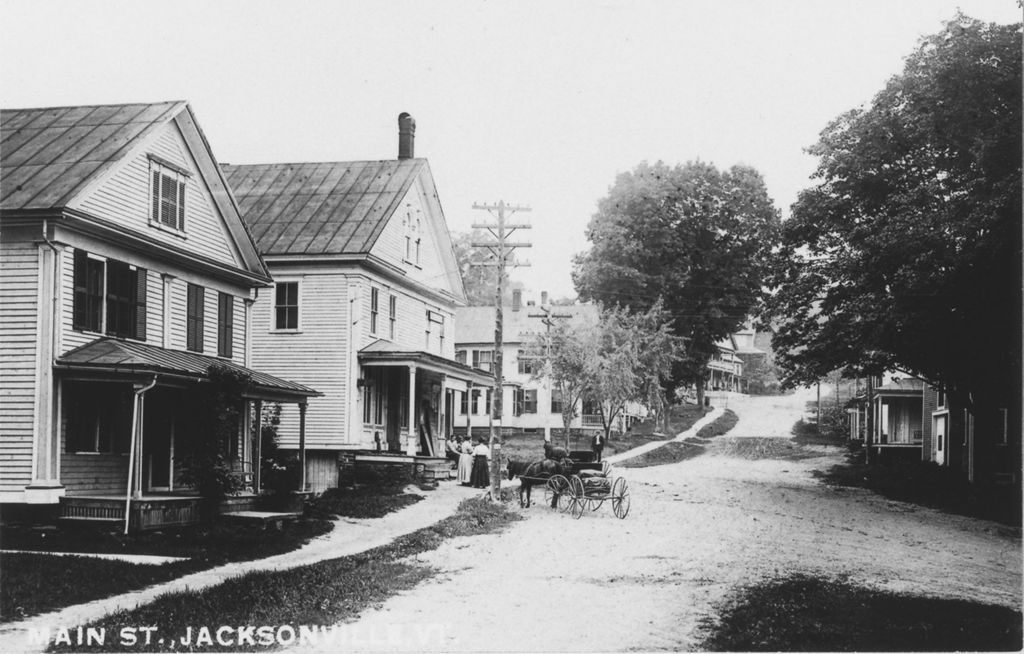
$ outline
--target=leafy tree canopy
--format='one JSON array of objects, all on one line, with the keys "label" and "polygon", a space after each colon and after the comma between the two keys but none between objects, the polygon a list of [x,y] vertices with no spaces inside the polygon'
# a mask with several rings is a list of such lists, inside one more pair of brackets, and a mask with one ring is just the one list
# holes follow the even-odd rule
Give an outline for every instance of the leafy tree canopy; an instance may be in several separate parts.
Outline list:
[{"label": "leafy tree canopy", "polygon": [[707,374],[706,363],[716,351],[716,342],[738,329],[759,301],[773,243],[776,239],[779,218],[759,173],[751,167],[737,166],[721,172],[712,165],[698,161],[676,166],[642,163],[635,170],[619,175],[590,222],[587,234],[593,248],[575,258],[573,279],[582,298],[644,310],[662,301],[674,334],[687,338],[686,356],[677,363],[666,390],[672,393],[679,383],[694,383],[701,389]]},{"label": "leafy tree canopy", "polygon": [[774,341],[787,384],[811,382],[839,367],[848,375],[898,368],[943,385],[966,401],[977,395],[1004,393],[1021,382],[1014,368],[1020,343],[1021,143],[1021,25],[999,26],[957,15],[940,33],[922,39],[900,75],[893,77],[868,107],[844,113],[827,126],[810,152],[820,158],[815,185],[801,193],[784,228],[780,263],[773,281],[778,290],[769,307],[779,326]]}]

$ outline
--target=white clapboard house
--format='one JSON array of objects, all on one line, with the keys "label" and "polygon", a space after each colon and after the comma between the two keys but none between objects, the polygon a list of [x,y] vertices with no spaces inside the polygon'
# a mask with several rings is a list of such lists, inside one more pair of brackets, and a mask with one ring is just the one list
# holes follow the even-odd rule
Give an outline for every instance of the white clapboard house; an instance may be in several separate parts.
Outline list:
[{"label": "white clapboard house", "polygon": [[270,400],[304,407],[315,390],[248,368],[251,348],[249,327],[255,290],[272,283],[191,108],[184,102],[3,110],[0,114],[3,154],[0,172],[0,500],[9,511],[13,505],[59,505],[64,518],[123,521],[129,500],[138,528],[191,522],[197,518],[198,498],[177,480],[186,436],[198,427],[193,420],[212,363],[247,372],[251,377],[236,441],[230,444],[230,462],[251,492],[259,488],[253,404]]},{"label": "white clapboard house", "polygon": [[[424,469],[443,463],[445,440],[452,430],[454,393],[465,390],[469,384],[490,385],[487,374],[454,361],[454,309],[465,304],[465,293],[445,219],[427,160],[413,157],[414,121],[406,113],[399,117],[399,157],[387,160],[223,166],[224,172],[275,281],[273,288],[261,293],[253,311],[253,360],[256,367],[315,388],[324,394],[309,401],[310,415],[305,424],[306,469],[312,491],[338,486],[340,474],[390,466]],[[283,448],[298,448],[301,417],[295,407],[284,406],[279,429]]]}]

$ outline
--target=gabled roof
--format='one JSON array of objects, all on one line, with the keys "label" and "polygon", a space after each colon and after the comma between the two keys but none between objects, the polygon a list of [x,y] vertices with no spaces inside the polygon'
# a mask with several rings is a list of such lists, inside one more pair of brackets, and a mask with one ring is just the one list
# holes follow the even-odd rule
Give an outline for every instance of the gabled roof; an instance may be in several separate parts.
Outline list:
[{"label": "gabled roof", "polygon": [[342,254],[365,254],[370,252],[388,221],[395,212],[417,177],[427,164],[425,159],[401,159],[395,160],[222,166],[245,219],[263,255]]},{"label": "gabled roof", "polygon": [[0,148],[3,154],[0,164],[0,210],[47,209],[64,206],[93,179],[123,157],[137,143],[153,130],[167,122],[187,105],[183,101],[157,103],[0,110]]},{"label": "gabled roof", "polygon": [[102,337],[66,353],[56,361],[55,368],[62,369],[116,373],[146,373],[163,374],[200,381],[207,378],[207,371],[211,365],[218,364],[250,375],[255,396],[268,393],[274,396],[284,396],[298,400],[322,394],[314,390],[299,384],[280,379],[272,375],[247,368],[231,361],[186,351],[172,350],[145,344]]},{"label": "gabled roof", "polygon": [[[495,306],[473,306],[458,308],[455,313],[455,344],[493,343],[495,332]],[[503,343],[517,343],[525,341],[531,334],[539,333],[545,330],[545,325],[539,317],[530,317],[530,314],[543,314],[543,308],[524,304],[518,311],[513,311],[511,306],[503,306]],[[597,306],[590,304],[577,304],[575,305],[554,305],[549,307],[552,314],[568,314],[574,318],[597,318]]]},{"label": "gabled roof", "polygon": [[205,182],[248,271],[262,282],[269,281],[269,274],[227,188],[213,153],[186,101],[0,110],[0,211],[13,212],[65,209],[105,173],[120,163],[155,131],[172,121],[176,122]]}]

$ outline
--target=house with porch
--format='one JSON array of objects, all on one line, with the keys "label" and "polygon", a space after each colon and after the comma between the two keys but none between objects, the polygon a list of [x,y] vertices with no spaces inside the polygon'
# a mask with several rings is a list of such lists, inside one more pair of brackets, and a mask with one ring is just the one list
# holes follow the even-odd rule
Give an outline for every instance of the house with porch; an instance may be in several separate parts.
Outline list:
[{"label": "house with porch", "polygon": [[734,336],[731,335],[716,342],[716,350],[706,365],[709,373],[705,383],[705,390],[712,391],[720,391],[743,392],[743,360],[738,354],[738,347]]},{"label": "house with porch", "polygon": [[[535,377],[534,372],[540,362],[526,350],[527,343],[537,334],[545,329],[545,320],[598,320],[598,310],[595,304],[551,305],[547,304],[547,293],[541,293],[540,304],[530,301],[523,305],[521,289],[513,289],[511,305],[503,309],[503,405],[502,430],[504,435],[536,435],[539,443],[563,436],[562,399],[549,380]],[[457,309],[455,318],[458,328],[456,359],[488,375],[493,375],[495,314],[494,306],[474,306]],[[475,388],[460,396],[455,423],[456,434],[487,437],[493,397],[493,388]],[[570,429],[579,431],[587,444],[595,431],[603,429],[598,409],[592,402],[583,401]],[[648,414],[644,406],[630,401],[619,415],[615,429],[623,432]]]},{"label": "house with porch", "polygon": [[223,166],[224,173],[273,278],[274,286],[261,294],[252,311],[254,366],[320,390],[324,395],[309,400],[310,414],[302,441],[302,415],[297,406],[282,406],[279,430],[282,448],[306,448],[306,473],[314,492],[337,486],[349,473],[385,468],[448,470],[444,458],[445,440],[452,431],[456,393],[491,384],[487,374],[455,361],[455,309],[465,304],[465,292],[428,160],[414,157],[415,121],[407,114],[400,115],[398,158],[385,160]]},{"label": "house with porch", "polygon": [[872,380],[870,394],[866,389],[855,398],[847,409],[851,438],[867,442],[867,415],[869,402],[873,411],[874,421],[870,440],[872,449],[881,458],[908,460],[918,460],[922,459],[923,437],[923,408],[925,383],[917,378],[889,374],[878,376]]},{"label": "house with porch", "polygon": [[56,509],[64,518],[119,521],[131,518],[138,528],[187,523],[198,518],[198,498],[179,478],[188,440],[208,427],[195,422],[195,409],[209,383],[210,367],[216,365],[241,373],[250,379],[240,403],[238,433],[224,452],[251,497],[259,491],[257,403],[269,400],[303,408],[316,390],[250,368],[250,319],[256,291],[272,281],[246,228],[207,141],[187,102],[0,110],[3,152],[0,168],[0,396],[0,503],[10,510],[17,504]]}]

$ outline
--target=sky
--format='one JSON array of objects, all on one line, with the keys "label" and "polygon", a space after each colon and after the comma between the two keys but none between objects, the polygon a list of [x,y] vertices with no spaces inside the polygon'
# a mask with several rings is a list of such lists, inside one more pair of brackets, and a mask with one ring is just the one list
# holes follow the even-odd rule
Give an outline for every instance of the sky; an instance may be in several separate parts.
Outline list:
[{"label": "sky", "polygon": [[738,0],[440,1],[214,0],[162,2],[0,0],[0,106],[7,108],[188,100],[219,161],[236,164],[387,159],[397,157],[397,115],[409,111],[417,121],[415,155],[429,160],[450,230],[463,231],[488,216],[471,205],[503,201],[532,209],[516,216],[534,226],[517,237],[534,244],[520,255],[532,265],[511,272],[533,295],[574,296],[570,274],[573,255],[587,249],[586,226],[617,175],[645,161],[675,164],[698,159],[725,168],[741,163],[758,168],[784,218],[800,190],[808,186],[817,161],[804,151],[833,117],[868,102],[901,67],[921,36],[934,33],[960,9],[968,16],[1003,24],[1022,20],[1017,0]]}]

